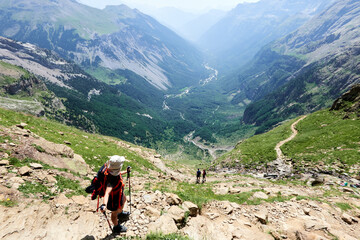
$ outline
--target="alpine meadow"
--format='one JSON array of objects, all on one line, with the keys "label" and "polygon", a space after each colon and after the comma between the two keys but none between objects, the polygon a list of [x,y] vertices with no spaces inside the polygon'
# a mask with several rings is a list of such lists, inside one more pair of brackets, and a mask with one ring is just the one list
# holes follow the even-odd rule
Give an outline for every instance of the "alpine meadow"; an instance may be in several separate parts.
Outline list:
[{"label": "alpine meadow", "polygon": [[0,0],[0,212],[0,238],[6,240],[16,239],[149,240],[277,240],[281,239],[298,240],[322,239],[341,240],[360,240],[360,0],[235,0],[223,1],[131,0]]}]

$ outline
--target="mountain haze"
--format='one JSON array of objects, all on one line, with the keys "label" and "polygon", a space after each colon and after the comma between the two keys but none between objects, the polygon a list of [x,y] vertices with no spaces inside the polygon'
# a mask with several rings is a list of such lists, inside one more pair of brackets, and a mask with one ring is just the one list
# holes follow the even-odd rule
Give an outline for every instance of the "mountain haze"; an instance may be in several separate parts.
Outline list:
[{"label": "mountain haze", "polygon": [[264,0],[254,3],[241,3],[207,31],[199,40],[198,44],[207,50],[216,59],[221,59],[221,61],[217,61],[218,65],[225,71],[233,70],[238,68],[247,62],[265,45],[295,30],[316,14],[323,10],[330,2],[323,0],[275,0],[271,1]]}]

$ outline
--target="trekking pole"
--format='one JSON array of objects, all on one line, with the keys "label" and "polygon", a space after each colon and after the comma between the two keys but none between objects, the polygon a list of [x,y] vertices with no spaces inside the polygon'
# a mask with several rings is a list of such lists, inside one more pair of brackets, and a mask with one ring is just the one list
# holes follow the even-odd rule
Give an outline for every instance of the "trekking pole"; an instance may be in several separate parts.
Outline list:
[{"label": "trekking pole", "polygon": [[[101,212],[103,213],[108,223],[109,227],[111,230],[112,231],[113,231],[109,220],[108,219],[107,215],[106,215],[105,211]],[[101,207],[102,206],[98,207],[101,208]]]},{"label": "trekking pole", "polygon": [[129,199],[130,205],[129,203],[130,211],[130,215],[131,213],[131,191],[130,176],[130,171],[131,167],[129,165],[127,168],[127,179],[129,183]]},{"label": "trekking pole", "polygon": [[110,222],[105,212],[103,212],[104,215],[106,219],[111,230],[112,232],[113,230],[111,226]]}]

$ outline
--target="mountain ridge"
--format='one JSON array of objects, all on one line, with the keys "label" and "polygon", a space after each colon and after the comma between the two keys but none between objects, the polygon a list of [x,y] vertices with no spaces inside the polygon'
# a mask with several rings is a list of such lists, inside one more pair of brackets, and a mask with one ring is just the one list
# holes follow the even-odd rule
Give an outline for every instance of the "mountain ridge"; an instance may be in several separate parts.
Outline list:
[{"label": "mountain ridge", "polygon": [[[188,43],[150,17],[136,10],[131,9],[124,5],[117,7],[111,6],[102,10],[89,7],[73,1],[65,0],[60,2],[54,1],[31,0],[31,2],[22,0],[15,0],[10,3],[4,0],[0,4],[1,20],[4,24],[0,28],[1,35],[25,42],[36,44],[41,47],[56,51],[63,57],[72,60],[86,68],[92,67],[103,67],[114,70],[115,69],[130,70],[143,77],[155,87],[162,90],[166,90],[171,87],[184,87],[198,77],[193,73],[203,71],[201,54]],[[36,18],[31,18],[29,14],[36,9],[37,13]],[[174,73],[178,73],[179,77],[175,77]],[[52,18],[46,18],[49,14]]]}]

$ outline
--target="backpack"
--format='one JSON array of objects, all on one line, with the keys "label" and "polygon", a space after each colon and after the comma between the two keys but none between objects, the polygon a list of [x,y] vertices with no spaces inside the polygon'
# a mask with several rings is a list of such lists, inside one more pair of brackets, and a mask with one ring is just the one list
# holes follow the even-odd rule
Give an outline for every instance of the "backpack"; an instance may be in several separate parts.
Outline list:
[{"label": "backpack", "polygon": [[106,188],[105,184],[107,175],[107,169],[106,165],[103,165],[98,172],[91,182],[91,185],[86,188],[85,190],[87,193],[91,193],[91,199],[94,200],[99,196],[99,197],[103,197],[105,194],[105,190]]},{"label": "backpack", "polygon": [[[93,179],[90,186],[89,186],[84,190],[88,193],[91,193],[91,199],[94,200],[98,197],[97,210],[99,207],[99,198],[104,197],[106,188],[107,176],[109,175],[107,166],[105,163],[100,169],[97,174]],[[117,192],[116,193],[120,191],[120,195],[121,197],[122,189],[124,185],[122,178],[120,173],[120,180],[119,184],[113,189]],[[114,195],[114,192],[110,193]]]}]

